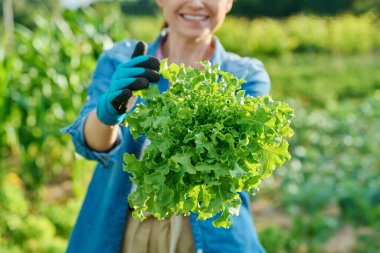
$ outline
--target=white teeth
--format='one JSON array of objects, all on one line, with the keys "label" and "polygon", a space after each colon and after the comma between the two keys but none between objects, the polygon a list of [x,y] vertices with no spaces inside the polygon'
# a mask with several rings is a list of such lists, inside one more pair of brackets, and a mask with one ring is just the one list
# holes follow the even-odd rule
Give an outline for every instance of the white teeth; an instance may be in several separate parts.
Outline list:
[{"label": "white teeth", "polygon": [[189,15],[183,15],[184,18],[190,20],[204,20],[208,17],[205,16],[201,16]]}]

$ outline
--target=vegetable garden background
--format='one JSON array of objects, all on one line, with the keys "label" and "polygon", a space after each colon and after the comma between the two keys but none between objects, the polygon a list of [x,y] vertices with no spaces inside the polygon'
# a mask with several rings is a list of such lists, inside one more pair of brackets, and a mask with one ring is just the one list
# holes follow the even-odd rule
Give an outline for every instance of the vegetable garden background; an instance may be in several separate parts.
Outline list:
[{"label": "vegetable garden background", "polygon": [[[295,134],[290,143],[292,160],[283,167],[276,170],[275,175],[264,182],[260,192],[252,200],[252,209],[261,240],[268,252],[378,252],[380,248],[380,133],[380,21],[376,12],[368,11],[357,15],[346,13],[335,16],[320,16],[300,14],[277,19],[263,17],[252,19],[230,16],[217,34],[227,49],[242,55],[257,57],[263,61],[272,79],[272,96],[277,100],[284,100],[295,108],[296,116],[293,126]],[[31,252],[64,252],[71,229],[74,223],[95,164],[75,155],[70,137],[59,133],[59,129],[67,125],[75,119],[86,98],[85,91],[99,54],[115,42],[128,37],[151,41],[160,30],[161,16],[133,16],[122,14],[119,3],[100,3],[80,10],[69,10],[37,8],[26,16],[17,17],[13,36],[0,22],[0,237],[0,253]]]}]

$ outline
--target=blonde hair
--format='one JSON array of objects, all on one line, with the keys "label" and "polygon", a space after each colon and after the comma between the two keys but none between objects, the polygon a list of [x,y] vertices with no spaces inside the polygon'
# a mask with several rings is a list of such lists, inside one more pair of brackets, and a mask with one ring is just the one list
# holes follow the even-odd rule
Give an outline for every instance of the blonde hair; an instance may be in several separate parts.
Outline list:
[{"label": "blonde hair", "polygon": [[162,31],[163,29],[168,28],[168,22],[165,20],[161,28]]}]

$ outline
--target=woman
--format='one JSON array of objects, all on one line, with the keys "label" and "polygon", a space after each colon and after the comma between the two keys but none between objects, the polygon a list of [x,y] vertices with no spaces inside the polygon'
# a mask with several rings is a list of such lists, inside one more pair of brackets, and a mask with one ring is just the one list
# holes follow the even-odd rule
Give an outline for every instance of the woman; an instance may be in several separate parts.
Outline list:
[{"label": "woman", "polygon": [[158,5],[162,8],[167,27],[149,47],[146,56],[144,44],[131,40],[126,40],[117,44],[110,50],[103,53],[98,62],[91,84],[88,89],[88,99],[77,120],[63,131],[72,135],[77,152],[89,159],[99,161],[97,166],[77,221],[71,236],[67,252],[84,253],[100,252],[104,253],[177,252],[228,252],[245,253],[264,252],[257,238],[249,208],[249,195],[244,192],[240,194],[243,203],[238,217],[232,217],[233,224],[230,229],[214,228],[211,219],[204,221],[196,221],[196,215],[192,214],[188,217],[174,217],[160,222],[151,217],[141,223],[131,218],[127,198],[133,187],[129,179],[129,174],[123,171],[122,166],[124,152],[132,153],[141,158],[145,147],[149,142],[143,138],[133,141],[128,129],[118,126],[128,112],[132,111],[141,99],[136,100],[132,95],[133,90],[145,89],[150,85],[158,85],[161,93],[169,88],[169,83],[158,75],[159,59],[168,58],[170,62],[196,67],[195,61],[209,60],[214,64],[219,64],[221,69],[247,81],[243,86],[247,94],[254,96],[263,95],[269,92],[269,78],[261,63],[256,59],[240,57],[224,50],[221,44],[213,34],[223,22],[226,15],[232,8],[233,0],[156,0]]}]

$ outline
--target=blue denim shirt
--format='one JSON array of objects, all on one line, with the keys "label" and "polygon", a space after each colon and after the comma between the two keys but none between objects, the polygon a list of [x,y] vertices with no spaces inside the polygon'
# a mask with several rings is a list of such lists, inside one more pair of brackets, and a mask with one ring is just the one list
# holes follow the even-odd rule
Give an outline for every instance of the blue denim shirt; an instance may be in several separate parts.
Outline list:
[{"label": "blue denim shirt", "polygon": [[[100,95],[106,92],[117,65],[130,59],[137,41],[133,40],[125,40],[114,45],[112,49],[104,52],[99,59],[90,85],[88,89],[88,99],[79,116],[73,124],[61,131],[72,136],[76,152],[88,159],[99,161],[97,165],[80,212],[70,238],[67,253],[120,253],[128,211],[128,205],[127,196],[131,188],[131,183],[129,179],[129,174],[122,169],[123,159],[123,154],[127,152],[139,157],[144,140],[144,136],[134,141],[128,129],[121,127],[116,145],[110,150],[106,152],[97,152],[90,149],[86,144],[84,138],[84,124],[87,116],[96,106],[97,101]],[[232,217],[233,225],[228,229],[213,227],[212,222],[215,218],[197,222],[196,214],[191,214],[190,218],[196,253],[217,253],[222,252],[235,253],[260,253],[264,251],[259,241],[254,227],[249,205],[249,197],[247,192],[241,193],[242,203],[239,216]],[[215,48],[211,63],[220,65],[222,70],[227,71],[242,79],[247,81],[243,86],[247,94],[254,96],[260,96],[268,93],[270,88],[270,80],[261,62],[252,58],[242,58],[235,54],[226,52],[215,36]],[[164,36],[162,32],[155,41],[149,45],[148,55],[156,55],[160,41]],[[162,78],[157,84],[161,93],[169,88],[168,81]],[[140,97],[136,104],[143,101]]]}]

